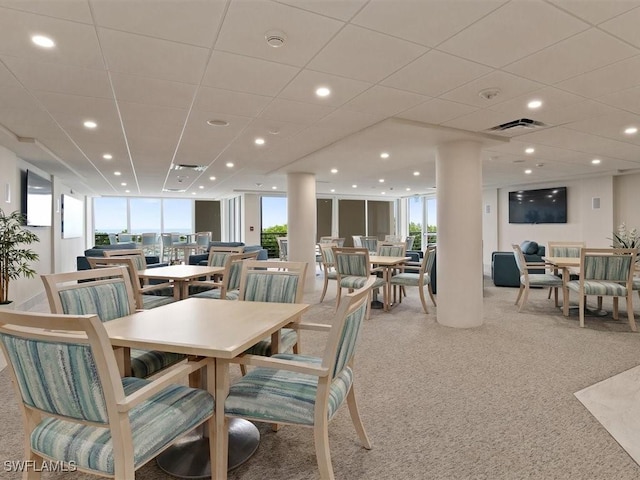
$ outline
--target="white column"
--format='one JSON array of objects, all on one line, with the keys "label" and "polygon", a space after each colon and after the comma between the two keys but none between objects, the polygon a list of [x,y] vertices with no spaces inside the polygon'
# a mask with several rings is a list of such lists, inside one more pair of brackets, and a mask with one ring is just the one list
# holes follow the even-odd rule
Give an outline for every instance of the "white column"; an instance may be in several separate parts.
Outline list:
[{"label": "white column", "polygon": [[287,173],[288,235],[288,257],[290,261],[298,261],[307,262],[308,266],[305,284],[305,291],[310,292],[315,289],[315,254],[317,219],[316,188],[315,174],[307,173]]},{"label": "white column", "polygon": [[460,328],[478,327],[483,324],[483,274],[482,251],[482,182],[481,143],[473,141],[457,141],[442,144],[437,147],[436,164],[437,208],[438,235],[437,248],[437,322],[443,325]]}]

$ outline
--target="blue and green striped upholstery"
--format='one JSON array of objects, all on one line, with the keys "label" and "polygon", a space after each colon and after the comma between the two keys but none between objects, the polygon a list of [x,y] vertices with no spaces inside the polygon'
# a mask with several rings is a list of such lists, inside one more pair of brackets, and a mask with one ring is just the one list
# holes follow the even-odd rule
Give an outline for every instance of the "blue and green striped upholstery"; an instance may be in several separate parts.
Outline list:
[{"label": "blue and green striped upholstery", "polygon": [[143,270],[146,268],[146,260],[144,256],[142,255],[135,255],[131,257],[135,266],[138,271]]},{"label": "blue and green striped upholstery", "polygon": [[335,262],[335,257],[332,248],[322,248],[322,245],[321,248],[321,253],[323,258],[323,262],[328,266],[333,266]]},{"label": "blue and green striped upholstery", "polygon": [[371,238],[367,237],[361,237],[362,247],[367,249],[369,252],[374,253],[377,251],[378,241],[379,240],[375,237]]},{"label": "blue and green striped upholstery", "polygon": [[367,256],[359,253],[346,253],[342,252],[335,256],[335,265],[336,269],[342,277],[352,276],[367,277],[370,275],[368,260]]},{"label": "blue and green striped upholstery", "polygon": [[386,245],[379,246],[377,254],[380,256],[403,257],[405,256],[405,250],[404,246]]},{"label": "blue and green striped upholstery", "polygon": [[640,290],[640,278],[634,278],[633,281],[632,286],[632,290]]},{"label": "blue and green striped upholstery", "polygon": [[390,283],[394,285],[409,286],[424,286],[430,283],[430,278],[428,274],[424,274],[422,277],[422,282],[420,281],[421,275],[417,273],[407,273],[403,272],[395,275],[391,277]]},{"label": "blue and green striped upholstery", "polygon": [[0,338],[8,354],[9,365],[13,365],[23,401],[27,405],[49,413],[74,419],[103,423],[108,421],[106,405],[93,354],[89,346],[81,344],[66,344],[27,339],[0,333]]},{"label": "blue and green striped upholstery", "polygon": [[585,255],[582,274],[586,280],[595,280],[622,281],[626,282],[630,271],[631,256],[627,255],[595,256]]},{"label": "blue and green striped upholstery", "polygon": [[[171,385],[134,408],[129,412],[133,442],[134,464],[136,468],[157,455],[162,448],[200,423],[213,413],[214,400],[207,392],[178,385]],[[113,447],[110,429],[93,426],[81,425],[68,421],[50,418],[43,421],[33,430],[30,440],[32,449],[42,455],[67,462],[74,462],[79,467],[113,475],[114,471]],[[133,378],[122,378],[124,391],[128,395],[145,386],[149,381]]]},{"label": "blue and green striped upholstery", "polygon": [[[291,350],[298,340],[298,336],[295,330],[287,328],[283,328],[280,332],[280,339],[279,348],[283,353]],[[266,339],[259,342],[244,352],[256,355],[268,356],[272,356],[271,339]]]},{"label": "blue and green striped upholstery", "polygon": [[[562,281],[561,277],[551,274],[529,274],[528,277],[530,285],[534,286],[553,287],[557,287],[562,286]],[[520,278],[521,283],[525,283],[525,277],[523,274]]]},{"label": "blue and green striped upholstery", "polygon": [[[210,289],[199,293],[191,296],[193,297],[214,299],[221,299],[221,289],[215,288],[217,289]],[[239,295],[239,290],[233,290],[231,291],[227,291],[225,298],[227,300],[237,300]]]},{"label": "blue and green striped upholstery", "polygon": [[[365,285],[369,278],[369,276],[362,277],[356,276],[350,276],[346,277],[341,277],[340,281],[340,285],[342,288],[357,289],[361,288]],[[373,283],[373,288],[376,288],[384,286],[386,282],[383,278],[377,278],[374,284]]]},{"label": "blue and green striped upholstery", "polygon": [[[585,280],[584,285],[584,294],[587,295],[612,296],[627,296],[627,290],[626,286],[619,283],[609,281],[589,280]],[[567,283],[567,287],[571,290],[576,292],[580,291],[580,280],[574,280]]]},{"label": "blue and green striped upholstery", "polygon": [[238,290],[240,286],[241,275],[242,267],[242,262],[232,262],[229,269],[229,277],[227,287],[227,291],[234,290]]},{"label": "blue and green striped upholstery", "polygon": [[[311,375],[267,368],[255,368],[230,387],[229,394],[225,402],[225,411],[227,415],[244,417],[271,422],[293,423],[305,425],[313,425],[318,381],[318,377]],[[347,366],[331,381],[328,412],[328,419],[332,418],[346,397],[353,382],[353,371]],[[304,355],[286,354],[276,354],[272,358],[297,361],[319,366],[323,359]]]},{"label": "blue and green striped upholstery", "polygon": [[244,300],[249,301],[291,303],[295,303],[299,279],[299,275],[285,272],[279,272],[276,274],[257,271],[249,271],[247,275]]},{"label": "blue and green striped upholstery", "polygon": [[150,309],[169,304],[174,302],[175,300],[172,296],[152,295],[148,295],[142,294],[143,306],[144,309]]},{"label": "blue and green striped upholstery", "polygon": [[553,246],[550,250],[550,256],[555,257],[580,257],[581,253],[581,247],[561,246]]},{"label": "blue and green striped upholstery", "polygon": [[343,325],[340,340],[337,348],[334,369],[332,375],[332,379],[338,378],[342,371],[347,370],[355,351],[356,342],[366,313],[367,302],[363,302],[359,307],[349,314],[347,316]]},{"label": "blue and green striped upholstery", "polygon": [[226,259],[234,252],[216,252],[211,253],[208,260],[209,266],[225,266]]}]

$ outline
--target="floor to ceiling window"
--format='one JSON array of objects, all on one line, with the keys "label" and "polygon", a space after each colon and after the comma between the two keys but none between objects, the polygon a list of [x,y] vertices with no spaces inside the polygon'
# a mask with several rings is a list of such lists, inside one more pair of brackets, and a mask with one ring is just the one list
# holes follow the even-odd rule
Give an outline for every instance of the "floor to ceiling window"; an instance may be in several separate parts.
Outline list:
[{"label": "floor to ceiling window", "polygon": [[432,198],[415,196],[408,198],[409,226],[409,234],[415,237],[412,250],[421,250],[427,244],[433,244],[437,242],[437,220],[436,199]]},{"label": "floor to ceiling window", "polygon": [[278,244],[276,238],[282,236],[286,236],[288,232],[287,221],[287,197],[277,196],[262,196],[260,208],[261,220],[261,245],[267,249],[269,257],[273,257],[277,258],[279,254]]}]

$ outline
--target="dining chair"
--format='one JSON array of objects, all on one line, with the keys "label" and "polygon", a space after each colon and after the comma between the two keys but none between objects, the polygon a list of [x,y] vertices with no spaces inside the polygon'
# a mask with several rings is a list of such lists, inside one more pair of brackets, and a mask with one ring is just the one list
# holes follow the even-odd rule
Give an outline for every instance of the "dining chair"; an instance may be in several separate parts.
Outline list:
[{"label": "dining chair", "polygon": [[377,251],[378,242],[378,238],[375,236],[361,236],[360,238],[362,246],[362,247],[367,249],[370,253],[371,254],[375,254]]},{"label": "dining chair", "polygon": [[[558,307],[558,288],[563,288],[563,281],[561,277],[551,273],[547,273],[545,269],[551,266],[544,262],[527,262],[519,244],[512,244],[516,265],[520,273],[520,286],[517,298],[514,305],[519,305],[519,313],[526,303],[528,298],[530,287],[546,287],[553,288],[555,293],[555,306]],[[566,295],[563,295],[563,301],[566,305]],[[544,273],[538,273],[541,269]],[[534,270],[535,274],[529,271]]]},{"label": "dining chair", "polygon": [[[51,313],[77,315],[97,314],[101,321],[105,322],[131,314],[136,311],[135,298],[127,268],[120,266],[54,274],[41,274],[47,296]],[[127,364],[130,360],[130,365],[125,365],[125,372],[131,372],[134,377],[145,378],[187,358],[183,355],[169,352],[130,349],[130,358],[124,358]]]},{"label": "dining chair", "polygon": [[154,232],[141,233],[141,247],[145,254],[155,255],[158,250],[158,234]]},{"label": "dining chair", "polygon": [[[145,310],[154,308],[171,303],[176,302],[175,292],[173,284],[169,282],[165,282],[154,284],[145,284],[138,274],[138,271],[146,269],[146,262],[144,257],[141,253],[138,255],[117,255],[101,257],[86,257],[92,269],[116,266],[125,266],[129,274],[135,298],[136,309]],[[141,250],[123,250],[126,252],[142,252]],[[123,252],[121,251],[111,251],[111,253],[116,252]]]},{"label": "dining chair", "polygon": [[600,297],[609,296],[613,297],[613,319],[618,320],[618,297],[626,297],[628,323],[632,331],[637,331],[633,310],[633,272],[637,249],[607,248],[581,248],[579,279],[566,282],[564,286],[564,299],[563,312],[566,317],[569,313],[569,295],[571,291],[579,293],[579,305],[580,327],[584,327],[584,321],[586,301],[586,296],[590,295]]},{"label": "dining chair", "polygon": [[160,233],[161,247],[161,262],[165,263],[172,263],[177,260],[177,251],[174,247],[173,237],[171,233]]},{"label": "dining chair", "polygon": [[333,252],[333,247],[337,247],[338,245],[334,243],[323,243],[319,244],[321,255],[321,266],[323,273],[323,288],[319,303],[322,302],[326,294],[329,280],[337,280],[337,274],[335,268],[335,260]]},{"label": "dining chair", "polygon": [[[238,301],[245,301],[287,303],[301,303],[303,297],[307,262],[290,262],[247,260],[242,263]],[[299,336],[296,330],[289,328],[282,328],[280,334],[280,344],[279,348],[281,352],[286,352],[291,350],[295,353],[300,353]],[[267,338],[245,351],[252,354],[268,356],[272,354],[271,338]]]},{"label": "dining chair", "polygon": [[[428,314],[427,304],[424,290],[426,287],[433,305],[437,306],[432,287],[430,273],[434,263],[436,254],[436,247],[432,246],[425,249],[422,260],[419,264],[419,269],[417,273],[413,272],[402,271],[391,277],[390,282],[391,286],[410,287],[418,287],[421,302],[425,313]],[[399,301],[402,302],[402,295],[400,295]]]},{"label": "dining chair", "polygon": [[[572,241],[549,241],[547,247],[547,255],[551,257],[564,257],[579,258],[581,249],[586,247],[586,242]],[[555,269],[554,270],[554,274],[561,276],[563,275]],[[549,288],[548,298],[551,298],[552,288]],[[574,279],[578,279],[576,275]]]},{"label": "dining chair", "polygon": [[333,251],[337,276],[336,312],[340,305],[342,289],[345,288],[350,292],[363,287],[367,282],[371,276],[375,277],[373,285],[373,290],[382,287],[384,294],[384,302],[385,308],[388,303],[386,284],[386,280],[375,276],[378,270],[371,268],[369,256],[369,252],[366,248],[350,247],[333,247]]},{"label": "dining chair", "polygon": [[277,237],[278,246],[279,250],[279,259],[282,261],[288,261],[288,238],[286,237]]},{"label": "dining chair", "polygon": [[368,298],[376,277],[370,277],[359,290],[346,296],[330,325],[307,324],[303,322],[295,325],[300,330],[320,330],[328,333],[322,357],[292,354],[276,354],[269,358],[252,355],[245,355],[231,361],[256,367],[231,386],[225,401],[225,416],[238,417],[261,422],[296,425],[313,428],[316,455],[321,480],[334,480],[329,443],[328,425],[346,399],[351,418],[360,441],[366,450],[373,448],[360,417],[354,389],[354,356],[360,330],[368,308]]},{"label": "dining chair", "polygon": [[361,237],[363,236],[357,235],[352,235],[353,242],[353,246],[356,247],[360,247],[364,246],[362,244]]},{"label": "dining chair", "polygon": [[191,296],[202,298],[237,300],[239,295],[240,280],[243,261],[248,260],[255,260],[258,255],[258,251],[243,253],[231,253],[225,256],[224,265],[224,272],[215,280],[209,280],[193,281],[189,286],[190,292],[194,292]]},{"label": "dining chair", "polygon": [[115,233],[110,233],[109,235],[108,233],[109,244],[111,245],[115,245],[118,243],[117,236]]},{"label": "dining chair", "polygon": [[209,247],[211,240],[212,236],[212,232],[197,232],[195,236],[195,242],[197,246],[196,253],[205,253]]},{"label": "dining chair", "polygon": [[[209,435],[215,435],[213,417],[214,399],[208,392],[179,384],[186,376],[206,366],[208,379],[212,377],[213,362],[209,359],[177,365],[151,381],[138,378],[120,377],[115,354],[103,325],[97,315],[61,315],[26,312],[0,311],[0,345],[8,364],[24,423],[24,459],[34,463],[22,478],[40,479],[44,461],[59,461],[74,465],[79,471],[120,479],[135,479],[134,472],[193,429],[206,422]],[[212,448],[210,454],[212,461],[214,457]]]},{"label": "dining chair", "polygon": [[121,234],[118,234],[118,243],[130,243],[135,242],[134,237],[136,236],[133,234],[123,233],[119,233]]},{"label": "dining chair", "polygon": [[320,243],[332,243],[336,244],[336,246],[340,247],[344,246],[345,238],[343,237],[323,236],[321,237],[320,238]]},{"label": "dining chair", "polygon": [[397,243],[402,242],[404,241],[404,237],[399,235],[395,235],[387,234],[386,236],[385,234],[384,242],[391,243]]},{"label": "dining chair", "polygon": [[415,238],[414,234],[413,235],[407,236],[405,240],[405,251],[409,251],[412,250],[414,244]]}]

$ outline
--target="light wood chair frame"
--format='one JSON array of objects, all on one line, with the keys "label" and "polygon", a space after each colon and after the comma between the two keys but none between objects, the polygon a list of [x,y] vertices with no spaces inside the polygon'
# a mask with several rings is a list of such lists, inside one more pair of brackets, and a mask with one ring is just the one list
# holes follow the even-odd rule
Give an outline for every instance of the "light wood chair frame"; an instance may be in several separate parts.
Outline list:
[{"label": "light wood chair frame", "polygon": [[224,270],[222,274],[216,275],[216,280],[199,280],[190,282],[190,286],[208,287],[212,289],[220,289],[220,299],[226,299],[227,292],[229,291],[229,284],[231,277],[230,273],[233,265],[244,261],[255,260],[259,253],[259,251],[254,251],[250,252],[244,252],[230,253],[225,260]]},{"label": "light wood chair frame", "polygon": [[[427,264],[431,255],[436,255],[436,246],[430,246],[426,247],[420,262],[406,262],[402,268],[403,272],[406,267],[418,268],[419,281],[418,282],[419,295],[424,312],[428,315],[428,309],[424,289],[425,289],[423,283],[425,275],[430,275],[430,272],[426,271]],[[438,306],[434,295],[431,280],[433,279],[429,278],[430,282],[426,285],[429,296],[434,306]],[[403,287],[399,300],[400,304],[402,301],[402,295],[406,296]],[[394,302],[395,300],[396,294],[394,289]]]},{"label": "light wood chair frame", "polygon": [[[518,294],[514,304],[519,305],[518,312],[521,312],[528,299],[531,283],[529,277],[529,270],[536,269],[541,269],[545,270],[553,267],[554,266],[546,262],[527,262],[519,244],[512,244],[514,255],[518,256],[524,268],[520,270],[520,285]],[[558,296],[558,288],[562,288],[562,279],[558,276],[558,285],[551,287],[554,291],[554,298],[555,306],[559,307]],[[563,302],[566,303],[566,298],[563,294]]]},{"label": "light wood chair frame", "polygon": [[[554,249],[562,247],[572,247],[580,249],[586,248],[586,242],[574,241],[549,241],[547,246],[547,250],[546,255],[551,257],[558,256],[554,254]],[[550,300],[553,289],[549,287],[548,297]],[[554,274],[558,274],[558,269],[554,267]],[[579,255],[575,256],[579,258]]]},{"label": "light wood chair frame", "polygon": [[[332,252],[333,247],[338,247],[339,245],[335,243],[321,243],[317,245],[319,245],[321,257],[321,266],[323,273],[323,288],[319,303],[323,301],[327,291],[329,279],[329,273],[335,273],[335,263],[330,261],[330,260],[327,256],[327,250]],[[333,279],[334,281],[337,279]]]},{"label": "light wood chair frame", "polygon": [[[369,276],[376,276],[376,273],[383,270],[372,268],[370,260],[369,250],[363,247],[332,247],[335,259],[340,254],[345,253],[363,255],[365,258],[366,264],[368,267]],[[337,260],[336,263],[337,282],[336,305],[336,312],[340,305],[342,292],[341,279],[341,274],[337,266]],[[387,289],[383,287],[384,303],[385,311],[389,302],[389,298],[387,296]],[[371,308],[367,310],[367,318],[369,318]],[[347,293],[352,293],[354,289],[349,289]],[[372,290],[370,290],[370,296],[373,296]]]}]

